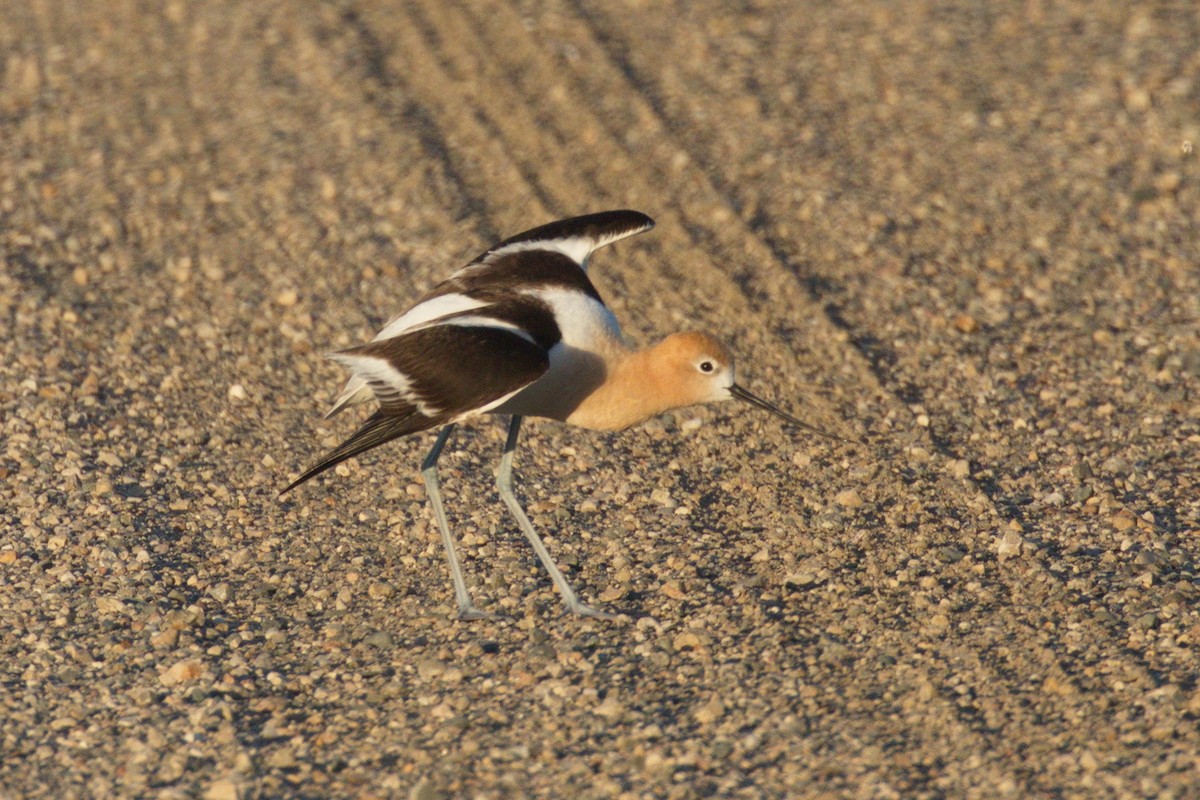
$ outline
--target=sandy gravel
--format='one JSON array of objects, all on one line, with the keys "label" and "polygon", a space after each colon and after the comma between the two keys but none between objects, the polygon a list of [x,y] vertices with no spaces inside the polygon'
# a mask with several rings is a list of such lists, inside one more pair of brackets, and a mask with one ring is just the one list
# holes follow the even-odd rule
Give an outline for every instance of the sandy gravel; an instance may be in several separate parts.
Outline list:
[{"label": "sandy gravel", "polygon": [[[677,2],[546,1],[7,3],[0,12],[0,798],[510,797],[1185,798],[1200,796],[1200,175],[1200,11],[1194,3]],[[463,430],[443,457],[444,485],[474,595],[510,621],[461,624],[417,468],[429,434],[371,454],[277,502],[276,491],[356,422],[319,419],[344,377],[322,352],[361,340],[422,291],[499,237],[565,215],[620,206],[649,212],[659,228],[597,255],[592,274],[631,334],[643,342],[687,326],[718,331],[741,356],[740,379],[816,424],[870,440],[858,448],[805,436],[760,413],[728,407],[685,410],[617,436],[531,423],[519,460],[519,490],[557,559],[586,600],[628,616],[620,625],[569,618],[490,485],[503,427],[493,420]]]}]

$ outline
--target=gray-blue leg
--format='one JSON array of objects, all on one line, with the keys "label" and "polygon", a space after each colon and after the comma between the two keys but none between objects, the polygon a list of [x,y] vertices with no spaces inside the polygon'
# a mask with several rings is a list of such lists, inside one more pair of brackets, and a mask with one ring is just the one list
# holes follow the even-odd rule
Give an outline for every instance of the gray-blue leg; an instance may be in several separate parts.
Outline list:
[{"label": "gray-blue leg", "polygon": [[441,533],[451,571],[459,617],[463,619],[477,619],[492,618],[496,616],[475,607],[469,597],[453,538],[450,532],[437,478],[436,465],[441,453],[455,426],[451,424],[441,429],[431,450],[422,465],[422,472],[428,497]]},{"label": "gray-blue leg", "polygon": [[504,451],[497,476],[497,485],[501,498],[518,523],[527,539],[560,592],[569,611],[581,615],[611,620],[616,620],[616,616],[595,609],[581,602],[569,584],[554,563],[553,559],[527,517],[515,495],[512,482],[512,463],[519,435],[522,416],[512,416]]}]

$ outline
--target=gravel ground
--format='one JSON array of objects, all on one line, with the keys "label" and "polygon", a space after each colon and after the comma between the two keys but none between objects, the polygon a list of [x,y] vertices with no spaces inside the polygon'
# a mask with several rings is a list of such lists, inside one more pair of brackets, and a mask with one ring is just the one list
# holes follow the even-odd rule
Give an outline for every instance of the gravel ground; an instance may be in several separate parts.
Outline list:
[{"label": "gravel ground", "polygon": [[[28,4],[7,2],[0,20],[0,418],[0,797],[582,797],[1195,797],[1200,795],[1200,474],[1200,189],[1200,13],[1193,2],[1136,3],[670,3],[533,0]],[[512,620],[461,624],[417,468],[431,435],[379,450],[278,501],[278,488],[355,427],[352,418],[319,419],[345,377],[321,352],[362,340],[414,297],[501,236],[565,215],[616,207],[646,210],[659,228],[597,255],[592,274],[631,334],[642,341],[693,325],[721,333],[741,356],[740,379],[818,425],[870,440],[863,448],[807,437],[766,415],[727,406],[685,410],[616,436],[532,422],[519,457],[519,489],[550,548],[585,599],[629,617],[618,625],[564,617],[553,589],[494,495],[490,477],[503,440],[499,420],[468,426],[443,456],[444,489],[476,599]]]}]

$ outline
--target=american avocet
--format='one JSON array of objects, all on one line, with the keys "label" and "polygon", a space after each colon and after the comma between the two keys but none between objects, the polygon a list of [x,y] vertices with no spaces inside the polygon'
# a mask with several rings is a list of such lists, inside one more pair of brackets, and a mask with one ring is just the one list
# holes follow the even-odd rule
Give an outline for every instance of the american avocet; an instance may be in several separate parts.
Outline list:
[{"label": "american avocet", "polygon": [[456,424],[483,414],[512,415],[497,478],[499,493],[572,612],[589,616],[612,617],[581,602],[558,568],[522,509],[512,489],[512,462],[524,416],[545,417],[596,430],[621,430],[670,409],[736,397],[810,431],[841,439],[799,420],[735,383],[733,355],[725,345],[703,332],[677,333],[644,350],[632,347],[586,274],[588,259],[596,249],[654,227],[653,219],[637,211],[621,210],[579,216],[534,228],[497,244],[429,292],[416,305],[387,324],[371,342],[329,355],[354,373],[326,417],[373,399],[380,405],[358,431],[284,489],[282,494],[341,462],[398,437],[435,428],[441,429],[422,467],[427,493],[446,549],[460,618],[492,617],[475,606],[469,597],[439,490],[436,463]]}]

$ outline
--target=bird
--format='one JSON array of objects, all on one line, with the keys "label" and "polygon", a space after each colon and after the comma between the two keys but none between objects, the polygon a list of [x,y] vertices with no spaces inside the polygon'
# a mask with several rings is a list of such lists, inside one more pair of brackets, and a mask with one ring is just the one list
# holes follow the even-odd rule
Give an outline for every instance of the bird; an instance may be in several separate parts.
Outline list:
[{"label": "bird", "polygon": [[280,496],[340,463],[400,437],[437,429],[436,438],[421,467],[427,494],[446,551],[460,620],[497,617],[476,606],[469,595],[441,496],[436,463],[457,425],[485,414],[509,416],[507,435],[496,477],[498,493],[553,582],[569,612],[587,617],[618,618],[583,602],[563,576],[517,499],[513,482],[513,462],[524,417],[540,417],[598,431],[621,431],[672,409],[736,398],[806,430],[841,442],[849,440],[808,424],[735,382],[735,359],[729,347],[707,332],[677,332],[644,349],[631,343],[588,276],[589,259],[598,249],[651,229],[656,223],[644,213],[625,209],[592,213],[551,222],[504,239],[449,276],[381,329],[372,341],[329,353],[329,357],[350,370],[349,380],[324,418],[371,401],[378,407],[353,434],[289,484]]}]

